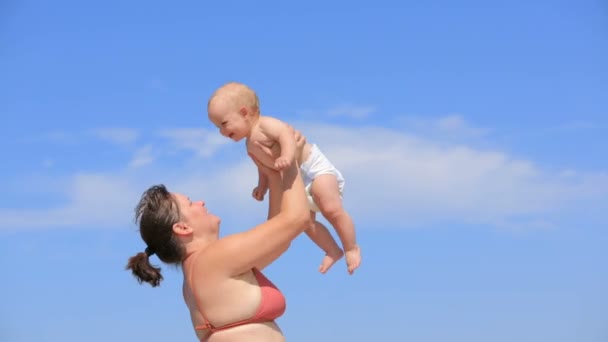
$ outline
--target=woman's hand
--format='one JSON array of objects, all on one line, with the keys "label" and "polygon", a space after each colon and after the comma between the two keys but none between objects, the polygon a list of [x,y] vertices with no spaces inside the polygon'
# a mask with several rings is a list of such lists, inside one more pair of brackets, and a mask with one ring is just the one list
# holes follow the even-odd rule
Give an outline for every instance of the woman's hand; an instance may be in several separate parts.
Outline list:
[{"label": "woman's hand", "polygon": [[303,148],[306,143],[306,138],[302,135],[300,131],[293,128],[292,126],[288,125],[288,128],[293,132],[295,140],[296,140],[296,147],[298,150],[302,148]]},{"label": "woman's hand", "polygon": [[[256,158],[254,154],[250,153],[248,153],[248,154],[253,161],[261,172],[270,178],[277,177],[281,176],[280,175],[279,171],[273,169],[268,167],[262,163],[259,159]],[[264,153],[271,154],[271,152],[269,148],[263,145],[256,141],[254,144],[255,144],[257,148],[261,149]]]},{"label": "woman's hand", "polygon": [[290,125],[286,124],[288,128],[293,135],[296,143],[296,156],[299,156],[300,156],[306,143],[307,143],[306,138],[304,135],[302,135],[300,131],[295,129]]}]

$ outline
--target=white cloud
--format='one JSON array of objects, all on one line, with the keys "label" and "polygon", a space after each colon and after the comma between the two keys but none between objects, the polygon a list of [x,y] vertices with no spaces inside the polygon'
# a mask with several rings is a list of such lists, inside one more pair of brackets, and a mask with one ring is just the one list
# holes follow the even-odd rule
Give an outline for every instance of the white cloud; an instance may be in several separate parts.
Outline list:
[{"label": "white cloud", "polygon": [[451,114],[446,116],[436,117],[431,118],[411,115],[403,116],[397,120],[399,125],[409,132],[414,134],[443,140],[451,138],[464,139],[481,137],[489,133],[488,129],[476,127],[466,122],[462,116],[457,114]]},{"label": "white cloud", "polygon": [[[308,122],[293,124],[307,135],[308,140],[318,145],[346,177],[345,204],[361,229],[400,228],[438,224],[480,224],[509,229],[548,229],[559,223],[558,216],[584,208],[589,214],[598,203],[608,203],[608,172],[589,173],[584,170],[546,170],[533,161],[513,156],[504,152],[482,150],[470,145],[448,144],[444,141],[405,133],[399,128],[363,127],[351,128]],[[191,197],[205,199],[209,209],[222,215],[224,221],[260,219],[266,215],[266,204],[251,199],[251,191],[257,180],[257,172],[246,155],[235,162],[213,157],[215,151],[227,141],[216,133],[198,129],[163,131],[163,136],[170,139],[174,148],[190,150],[195,155],[208,157],[189,160],[187,168],[183,163],[147,164],[151,159],[151,147],[143,145],[132,162],[140,167],[115,174],[76,174],[69,181],[67,200],[63,206],[43,210],[23,209],[0,209],[0,221],[3,227],[41,228],[50,226],[71,225],[85,228],[101,224],[121,228],[131,223],[132,210],[140,194],[150,185],[164,182],[172,190],[183,192]],[[463,127],[461,120],[450,119],[443,123],[450,129]]]},{"label": "white cloud", "polygon": [[[59,205],[42,209],[32,209],[28,208],[18,209],[0,208],[0,230],[21,230],[63,228],[71,228],[84,229],[104,227],[121,229],[134,227],[133,220],[133,210],[141,194],[151,185],[163,183],[172,191],[181,192],[195,199],[203,199],[208,202],[210,210],[225,217],[232,215],[238,223],[254,218],[263,219],[266,214],[266,205],[256,201],[250,195],[257,178],[257,173],[249,160],[226,166],[211,173],[202,172],[196,166],[191,169],[180,167],[158,170],[154,167],[131,169],[116,174],[92,173],[78,173],[61,182],[67,184],[65,192],[55,197],[66,199],[54,201]],[[234,215],[235,207],[239,215]],[[223,221],[231,222],[230,218]]]},{"label": "white cloud", "polygon": [[435,124],[440,131],[445,132],[456,132],[469,135],[476,136],[485,134],[488,131],[473,127],[467,124],[463,118],[459,115],[453,115],[442,117],[436,120]]},{"label": "white cloud", "polygon": [[130,161],[129,166],[131,168],[136,168],[144,166],[150,164],[154,162],[155,158],[152,153],[152,145],[145,145],[145,146],[138,148],[135,152],[134,158]]},{"label": "white cloud", "polygon": [[125,128],[101,128],[93,131],[92,134],[98,138],[115,144],[121,145],[125,145],[133,143],[136,141],[139,135],[137,131],[133,129]]},{"label": "white cloud", "polygon": [[369,106],[342,105],[330,109],[327,113],[330,116],[344,116],[359,119],[367,118],[371,114],[376,111],[375,107]]},{"label": "white cloud", "polygon": [[370,217],[378,220],[397,219],[401,222],[430,223],[437,221],[447,221],[500,225],[513,217],[530,216],[529,223],[533,221],[540,222],[565,206],[576,205],[577,199],[608,198],[608,174],[569,173],[570,177],[565,180],[560,172],[552,173],[541,169],[531,161],[515,158],[499,151],[485,151],[462,145],[447,145],[441,141],[424,139],[394,130],[382,128],[358,128],[350,129],[326,125],[301,124],[296,126],[306,133],[309,141],[319,143],[320,147],[342,170],[347,179],[346,200],[359,217]]},{"label": "white cloud", "polygon": [[170,129],[159,132],[161,136],[170,140],[170,145],[177,150],[190,150],[200,157],[211,157],[221,146],[228,144],[230,140],[220,135],[217,131],[213,131],[201,128],[198,129],[184,128],[182,129]]},{"label": "white cloud", "polygon": [[0,209],[0,217],[2,221],[2,226],[4,230],[39,229],[65,227],[84,229],[94,227],[107,226],[119,228],[123,228],[132,214],[135,203],[139,190],[135,177],[125,177],[119,175],[87,174],[79,173],[71,177],[66,192],[67,199],[62,205],[41,209]]}]

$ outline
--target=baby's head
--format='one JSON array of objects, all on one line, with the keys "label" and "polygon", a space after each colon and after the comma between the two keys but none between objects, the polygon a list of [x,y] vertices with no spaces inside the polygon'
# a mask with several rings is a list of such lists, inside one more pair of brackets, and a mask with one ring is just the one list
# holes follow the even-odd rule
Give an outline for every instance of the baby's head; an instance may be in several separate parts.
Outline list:
[{"label": "baby's head", "polygon": [[238,141],[250,135],[252,125],[256,122],[260,115],[259,102],[257,95],[252,89],[242,83],[230,82],[217,89],[212,95],[208,102],[208,114],[209,120],[219,128],[222,135],[236,141]]}]

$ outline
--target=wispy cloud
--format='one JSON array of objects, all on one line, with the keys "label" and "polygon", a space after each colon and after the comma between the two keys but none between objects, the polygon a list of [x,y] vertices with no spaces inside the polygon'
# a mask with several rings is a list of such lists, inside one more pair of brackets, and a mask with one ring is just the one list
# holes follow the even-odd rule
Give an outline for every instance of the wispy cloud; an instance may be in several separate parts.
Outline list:
[{"label": "wispy cloud", "polygon": [[317,142],[336,164],[342,168],[347,178],[346,201],[362,212],[361,216],[372,216],[379,220],[385,217],[398,217],[400,213],[406,215],[408,221],[421,223],[438,221],[469,222],[497,225],[511,222],[524,216],[528,217],[528,223],[546,221],[557,211],[569,206],[576,206],[578,200],[591,199],[608,199],[608,173],[570,172],[566,179],[560,171],[553,172],[543,169],[532,161],[515,157],[499,151],[487,151],[460,144],[448,144],[440,140],[432,140],[386,128],[363,128],[351,129],[335,126],[302,123],[297,126],[307,133],[310,141]]},{"label": "wispy cloud", "polygon": [[129,164],[129,168],[138,168],[152,163],[156,159],[153,154],[151,145],[146,145],[141,147],[136,150],[132,160],[131,160]]},{"label": "wispy cloud", "polygon": [[[362,229],[374,229],[378,227],[407,227],[449,223],[457,224],[470,223],[509,229],[548,229],[559,223],[559,216],[584,208],[590,216],[594,212],[600,217],[599,203],[608,203],[608,172],[588,172],[579,169],[549,170],[533,161],[496,150],[483,150],[469,144],[452,143],[407,132],[400,128],[358,127],[354,128],[311,122],[292,122],[306,134],[309,141],[318,145],[346,177],[345,204]],[[152,184],[163,183],[194,198],[203,197],[211,209],[223,215],[229,220],[259,218],[266,214],[266,205],[251,199],[251,191],[257,179],[255,169],[247,156],[229,162],[213,153],[227,141],[217,133],[198,129],[179,129],[161,132],[163,137],[170,140],[173,148],[190,151],[191,155],[207,157],[190,159],[187,169],[180,163],[149,164],[153,158],[152,147],[141,146],[130,164],[138,169],[128,168],[115,174],[76,174],[68,179],[67,200],[63,206],[38,210],[25,208],[0,210],[0,221],[7,227],[39,228],[65,225],[88,227],[101,224],[124,227],[140,193]],[[450,119],[436,124],[446,129],[462,129],[463,121]],[[238,218],[233,214],[236,207],[239,213]]]},{"label": "wispy cloud", "polygon": [[194,152],[197,156],[204,157],[211,157],[219,148],[231,142],[230,140],[223,137],[216,131],[207,130],[202,128],[198,129],[186,128],[180,129],[170,129],[159,132],[159,135],[169,140],[170,146],[177,150],[188,150]]},{"label": "wispy cloud", "polygon": [[399,118],[397,122],[404,130],[413,134],[428,137],[435,139],[465,139],[482,137],[490,133],[489,129],[477,127],[469,123],[459,114],[451,114],[446,116],[434,117],[425,117],[413,115],[406,115]]},{"label": "wispy cloud", "polygon": [[69,185],[65,190],[66,201],[62,201],[61,205],[39,209],[24,208],[18,209],[0,208],[0,216],[2,223],[0,227],[5,230],[67,228],[76,228],[83,229],[104,226],[115,227],[120,224],[122,228],[127,223],[137,196],[137,180],[133,177],[125,177],[121,175],[87,174],[80,173],[70,176]]},{"label": "wispy cloud", "polygon": [[92,135],[100,139],[116,144],[121,145],[125,145],[134,143],[138,139],[139,134],[136,130],[127,128],[100,128],[92,131]]},{"label": "wispy cloud", "polygon": [[474,127],[467,124],[463,118],[459,115],[454,114],[448,116],[442,117],[436,120],[434,124],[440,131],[447,132],[456,132],[463,133],[471,135],[482,135],[487,133],[487,130]]},{"label": "wispy cloud", "polygon": [[338,106],[330,109],[327,112],[328,115],[334,117],[342,116],[343,117],[349,117],[357,119],[361,119],[366,118],[370,115],[376,111],[376,108],[372,106],[363,106],[349,105],[345,104],[345,105]]},{"label": "wispy cloud", "polygon": [[320,110],[304,110],[298,111],[298,115],[305,117],[309,120],[312,118],[319,118],[323,119],[328,117],[333,118],[349,118],[353,119],[362,120],[369,118],[372,113],[376,112],[376,108],[372,106],[359,105],[347,104],[343,104],[328,109]]}]

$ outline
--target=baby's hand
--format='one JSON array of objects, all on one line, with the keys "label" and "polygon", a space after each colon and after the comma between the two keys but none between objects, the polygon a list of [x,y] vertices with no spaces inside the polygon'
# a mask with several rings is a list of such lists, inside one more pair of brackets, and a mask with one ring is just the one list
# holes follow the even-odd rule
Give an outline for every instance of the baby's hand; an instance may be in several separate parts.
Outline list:
[{"label": "baby's hand", "polygon": [[253,198],[259,201],[263,201],[267,189],[256,186],[253,190],[252,194]]},{"label": "baby's hand", "polygon": [[279,157],[275,160],[274,167],[278,170],[282,170],[286,169],[291,166],[291,160],[290,160],[285,157]]}]

